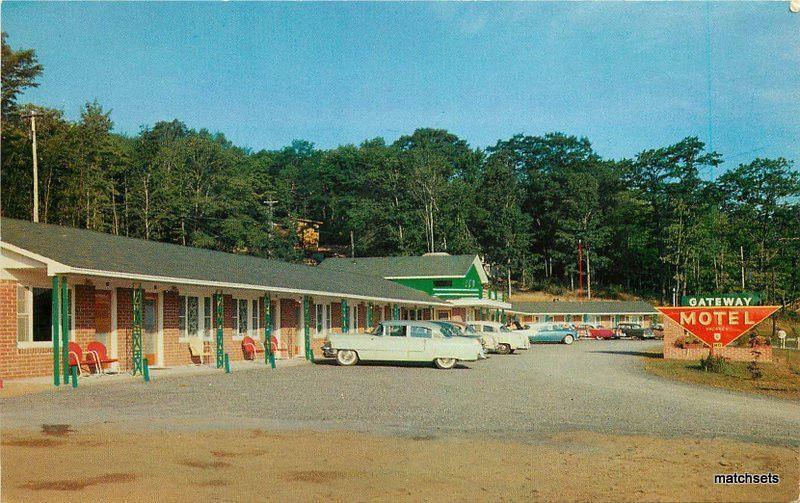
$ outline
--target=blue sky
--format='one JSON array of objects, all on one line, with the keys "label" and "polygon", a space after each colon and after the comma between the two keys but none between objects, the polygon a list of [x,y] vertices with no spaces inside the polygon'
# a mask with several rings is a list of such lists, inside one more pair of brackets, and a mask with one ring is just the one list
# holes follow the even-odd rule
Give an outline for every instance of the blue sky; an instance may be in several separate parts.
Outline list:
[{"label": "blue sky", "polygon": [[[74,119],[85,101],[95,99],[111,110],[117,132],[132,133],[159,120],[178,118],[192,127],[221,131],[237,144],[255,149],[284,147],[294,139],[307,139],[324,148],[380,136],[390,141],[419,127],[447,128],[480,148],[517,133],[538,134],[556,130],[589,137],[600,155],[618,158],[674,142],[690,134],[709,139],[708,67],[711,71],[711,132],[713,147],[724,154],[729,166],[760,156],[783,156],[800,161],[800,16],[789,13],[786,2],[734,3],[381,3],[22,3],[10,1],[2,4],[2,23],[12,47],[34,47],[45,70],[39,88],[28,91],[22,100],[62,109]],[[708,51],[707,10],[711,19],[710,56]]]}]

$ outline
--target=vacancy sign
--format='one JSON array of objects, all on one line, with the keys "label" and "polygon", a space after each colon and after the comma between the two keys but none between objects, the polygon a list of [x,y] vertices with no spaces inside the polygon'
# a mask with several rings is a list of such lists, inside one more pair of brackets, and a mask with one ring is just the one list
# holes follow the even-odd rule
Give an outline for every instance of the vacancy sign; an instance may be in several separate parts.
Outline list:
[{"label": "vacancy sign", "polygon": [[711,347],[725,347],[779,309],[780,306],[699,307],[698,307],[683,306],[679,307],[657,307],[658,311],[676,322],[682,327]]}]

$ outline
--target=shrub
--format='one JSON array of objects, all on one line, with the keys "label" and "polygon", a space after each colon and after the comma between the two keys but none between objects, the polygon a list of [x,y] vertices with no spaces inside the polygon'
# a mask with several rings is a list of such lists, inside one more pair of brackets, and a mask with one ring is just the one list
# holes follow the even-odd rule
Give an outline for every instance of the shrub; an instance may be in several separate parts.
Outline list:
[{"label": "shrub", "polygon": [[727,374],[731,371],[728,361],[722,356],[717,356],[710,353],[707,357],[700,360],[700,369],[707,372],[711,372],[721,374]]}]

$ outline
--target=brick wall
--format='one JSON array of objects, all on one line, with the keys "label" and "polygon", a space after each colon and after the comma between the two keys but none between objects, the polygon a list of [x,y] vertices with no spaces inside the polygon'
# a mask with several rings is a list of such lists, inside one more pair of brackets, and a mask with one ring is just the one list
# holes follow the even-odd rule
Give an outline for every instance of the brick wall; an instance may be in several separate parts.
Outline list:
[{"label": "brick wall", "polygon": [[292,358],[298,354],[297,347],[297,342],[299,335],[298,329],[300,325],[299,314],[300,303],[292,299],[280,299],[280,324],[281,334],[278,343],[278,353],[281,357]]},{"label": "brick wall", "polygon": [[341,302],[331,302],[331,332],[336,333],[341,333],[342,321],[342,317]]},{"label": "brick wall", "polygon": [[367,311],[365,303],[359,303],[357,308],[358,310],[358,323],[357,330],[365,330],[366,328],[367,317],[366,314]]},{"label": "brick wall", "polygon": [[[685,330],[676,322],[669,318],[665,317],[664,324],[664,358],[684,360],[700,360],[708,356],[710,348],[701,342],[702,346],[698,347],[684,348],[680,348],[675,344],[677,339],[685,335]],[[748,347],[728,346],[719,351],[719,354],[732,361],[752,361],[755,356],[753,348]],[[759,361],[768,362],[772,361],[772,346],[763,346],[758,348],[761,354],[758,356]],[[747,337],[746,334],[741,337]]]}]

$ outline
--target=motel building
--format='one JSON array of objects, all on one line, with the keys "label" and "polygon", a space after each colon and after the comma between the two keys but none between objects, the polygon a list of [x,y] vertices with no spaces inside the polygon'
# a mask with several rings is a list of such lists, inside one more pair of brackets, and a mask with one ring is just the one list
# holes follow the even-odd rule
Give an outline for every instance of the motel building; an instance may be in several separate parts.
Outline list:
[{"label": "motel building", "polygon": [[584,323],[593,323],[605,328],[614,328],[618,323],[625,322],[640,323],[643,327],[648,327],[660,316],[657,310],[647,302],[639,301],[567,301],[513,302],[509,313],[525,323],[553,322]]},{"label": "motel building", "polygon": [[[367,257],[363,258],[328,258],[319,265],[319,269],[355,274],[368,275],[414,289],[444,301],[443,305],[434,306],[432,319],[460,321],[489,320],[496,321],[505,320],[506,311],[512,307],[510,303],[504,301],[503,294],[491,289],[489,277],[482,261],[478,255],[452,255],[445,253],[430,253],[420,256]],[[401,318],[430,320],[431,312],[401,309]]]},{"label": "motel building", "polygon": [[[333,268],[307,266],[268,259],[111,235],[87,230],[4,218],[0,220],[0,379],[53,375],[55,345],[63,359],[89,360],[89,343],[101,343],[108,353],[100,358],[104,370],[122,372],[140,369],[145,358],[150,369],[197,364],[219,365],[224,353],[230,361],[250,359],[265,361],[267,346],[280,359],[318,355],[327,333],[368,329],[380,321],[405,316],[430,317],[433,310],[445,309],[448,314],[454,307],[445,299],[398,282]],[[462,277],[470,273],[477,302],[481,276],[465,266]],[[83,355],[66,354],[78,345]],[[450,284],[463,284],[454,278]]]}]

